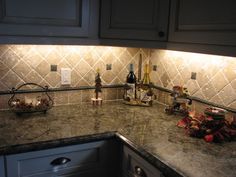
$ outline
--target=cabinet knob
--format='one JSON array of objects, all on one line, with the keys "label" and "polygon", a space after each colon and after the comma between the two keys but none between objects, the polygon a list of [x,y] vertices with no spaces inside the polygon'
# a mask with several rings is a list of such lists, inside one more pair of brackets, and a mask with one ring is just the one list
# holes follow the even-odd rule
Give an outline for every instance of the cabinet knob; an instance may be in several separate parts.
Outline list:
[{"label": "cabinet knob", "polygon": [[147,177],[147,176],[145,172],[141,167],[137,166],[135,166],[135,174],[139,176],[140,177]]},{"label": "cabinet knob", "polygon": [[164,37],[165,35],[166,34],[162,31],[159,31],[158,35],[160,36],[158,37]]},{"label": "cabinet knob", "polygon": [[69,158],[64,157],[61,157],[54,159],[50,164],[53,166],[63,165],[71,161]]}]

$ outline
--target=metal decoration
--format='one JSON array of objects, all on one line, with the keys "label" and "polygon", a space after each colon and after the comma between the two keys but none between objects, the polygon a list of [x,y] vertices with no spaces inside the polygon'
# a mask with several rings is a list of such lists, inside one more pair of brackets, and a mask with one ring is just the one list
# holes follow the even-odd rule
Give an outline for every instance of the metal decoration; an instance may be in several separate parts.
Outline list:
[{"label": "metal decoration", "polygon": [[[47,111],[48,110],[52,108],[54,102],[53,101],[51,97],[49,96],[48,91],[48,86],[46,86],[44,87],[35,83],[26,83],[21,85],[17,88],[12,88],[11,93],[12,91],[13,96],[9,99],[8,104],[10,109],[14,112],[18,114],[27,113],[38,112],[42,112],[46,113]],[[40,88],[41,88],[46,95],[46,98],[42,98],[41,96],[38,96],[32,100],[21,99],[16,97],[16,94],[19,93],[21,88],[25,86],[29,86],[30,85],[36,86]]]}]

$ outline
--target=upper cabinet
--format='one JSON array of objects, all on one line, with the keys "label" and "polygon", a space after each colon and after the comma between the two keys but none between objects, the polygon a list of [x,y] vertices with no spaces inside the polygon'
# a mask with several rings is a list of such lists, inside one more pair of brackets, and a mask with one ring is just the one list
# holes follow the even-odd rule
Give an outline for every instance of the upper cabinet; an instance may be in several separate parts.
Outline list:
[{"label": "upper cabinet", "polygon": [[98,12],[99,0],[34,0],[0,0],[0,36],[30,36],[57,37],[80,37],[85,38],[97,36],[98,30]]},{"label": "upper cabinet", "polygon": [[162,41],[166,41],[167,39],[168,28],[169,8],[169,0],[108,0],[101,0],[101,21],[100,36],[101,38],[137,40]]},{"label": "upper cabinet", "polygon": [[235,11],[236,4],[236,0],[225,0],[227,1],[217,0],[172,0],[171,5],[169,39],[170,42],[192,43],[199,44],[212,44],[230,46],[236,46],[236,9]]}]

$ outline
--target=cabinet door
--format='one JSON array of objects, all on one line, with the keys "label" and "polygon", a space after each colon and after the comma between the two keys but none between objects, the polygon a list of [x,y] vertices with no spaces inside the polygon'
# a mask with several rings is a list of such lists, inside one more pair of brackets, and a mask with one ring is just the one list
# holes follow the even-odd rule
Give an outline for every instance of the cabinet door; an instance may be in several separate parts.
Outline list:
[{"label": "cabinet door", "polygon": [[85,144],[69,146],[58,148],[39,151],[30,152],[6,156],[7,171],[8,177],[29,177],[27,176],[36,177],[54,177],[58,176],[69,177],[79,176],[84,177],[96,177],[98,173],[102,176],[107,177],[107,173],[106,168],[108,161],[107,153],[108,149],[108,142],[104,141],[99,141]]},{"label": "cabinet door", "polygon": [[133,151],[125,146],[124,145],[123,154],[123,176],[126,177],[138,177],[136,176],[145,177],[164,177],[164,175],[156,168],[150,164],[138,155]]},{"label": "cabinet door", "polygon": [[1,155],[0,158],[0,177],[5,177],[5,170],[4,163],[4,159]]},{"label": "cabinet door", "polygon": [[101,0],[101,32],[100,34],[102,38],[128,39],[141,40],[151,40],[153,41],[158,40],[163,41],[167,40],[167,29],[169,9],[169,0]]},{"label": "cabinet door", "polygon": [[0,0],[0,35],[9,36],[35,36],[39,37],[43,36],[62,37],[88,37],[92,35],[90,30],[96,22],[91,22],[91,20],[96,20],[96,17],[90,15],[92,14],[91,8],[92,10],[97,3],[97,0],[19,0]]},{"label": "cabinet door", "polygon": [[217,0],[173,0],[171,3],[170,28],[169,35],[169,41],[174,42],[193,43],[204,44],[208,44],[227,45],[236,46],[236,9],[235,11],[236,4],[236,0],[225,0],[227,1]]}]

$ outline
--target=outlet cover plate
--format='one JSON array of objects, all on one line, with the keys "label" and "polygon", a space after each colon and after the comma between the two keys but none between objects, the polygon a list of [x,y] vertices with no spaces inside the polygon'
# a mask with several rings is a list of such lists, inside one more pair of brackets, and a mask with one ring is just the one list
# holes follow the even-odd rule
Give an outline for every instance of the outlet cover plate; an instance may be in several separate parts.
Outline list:
[{"label": "outlet cover plate", "polygon": [[71,83],[71,69],[69,68],[61,68],[61,85],[70,85]]}]

